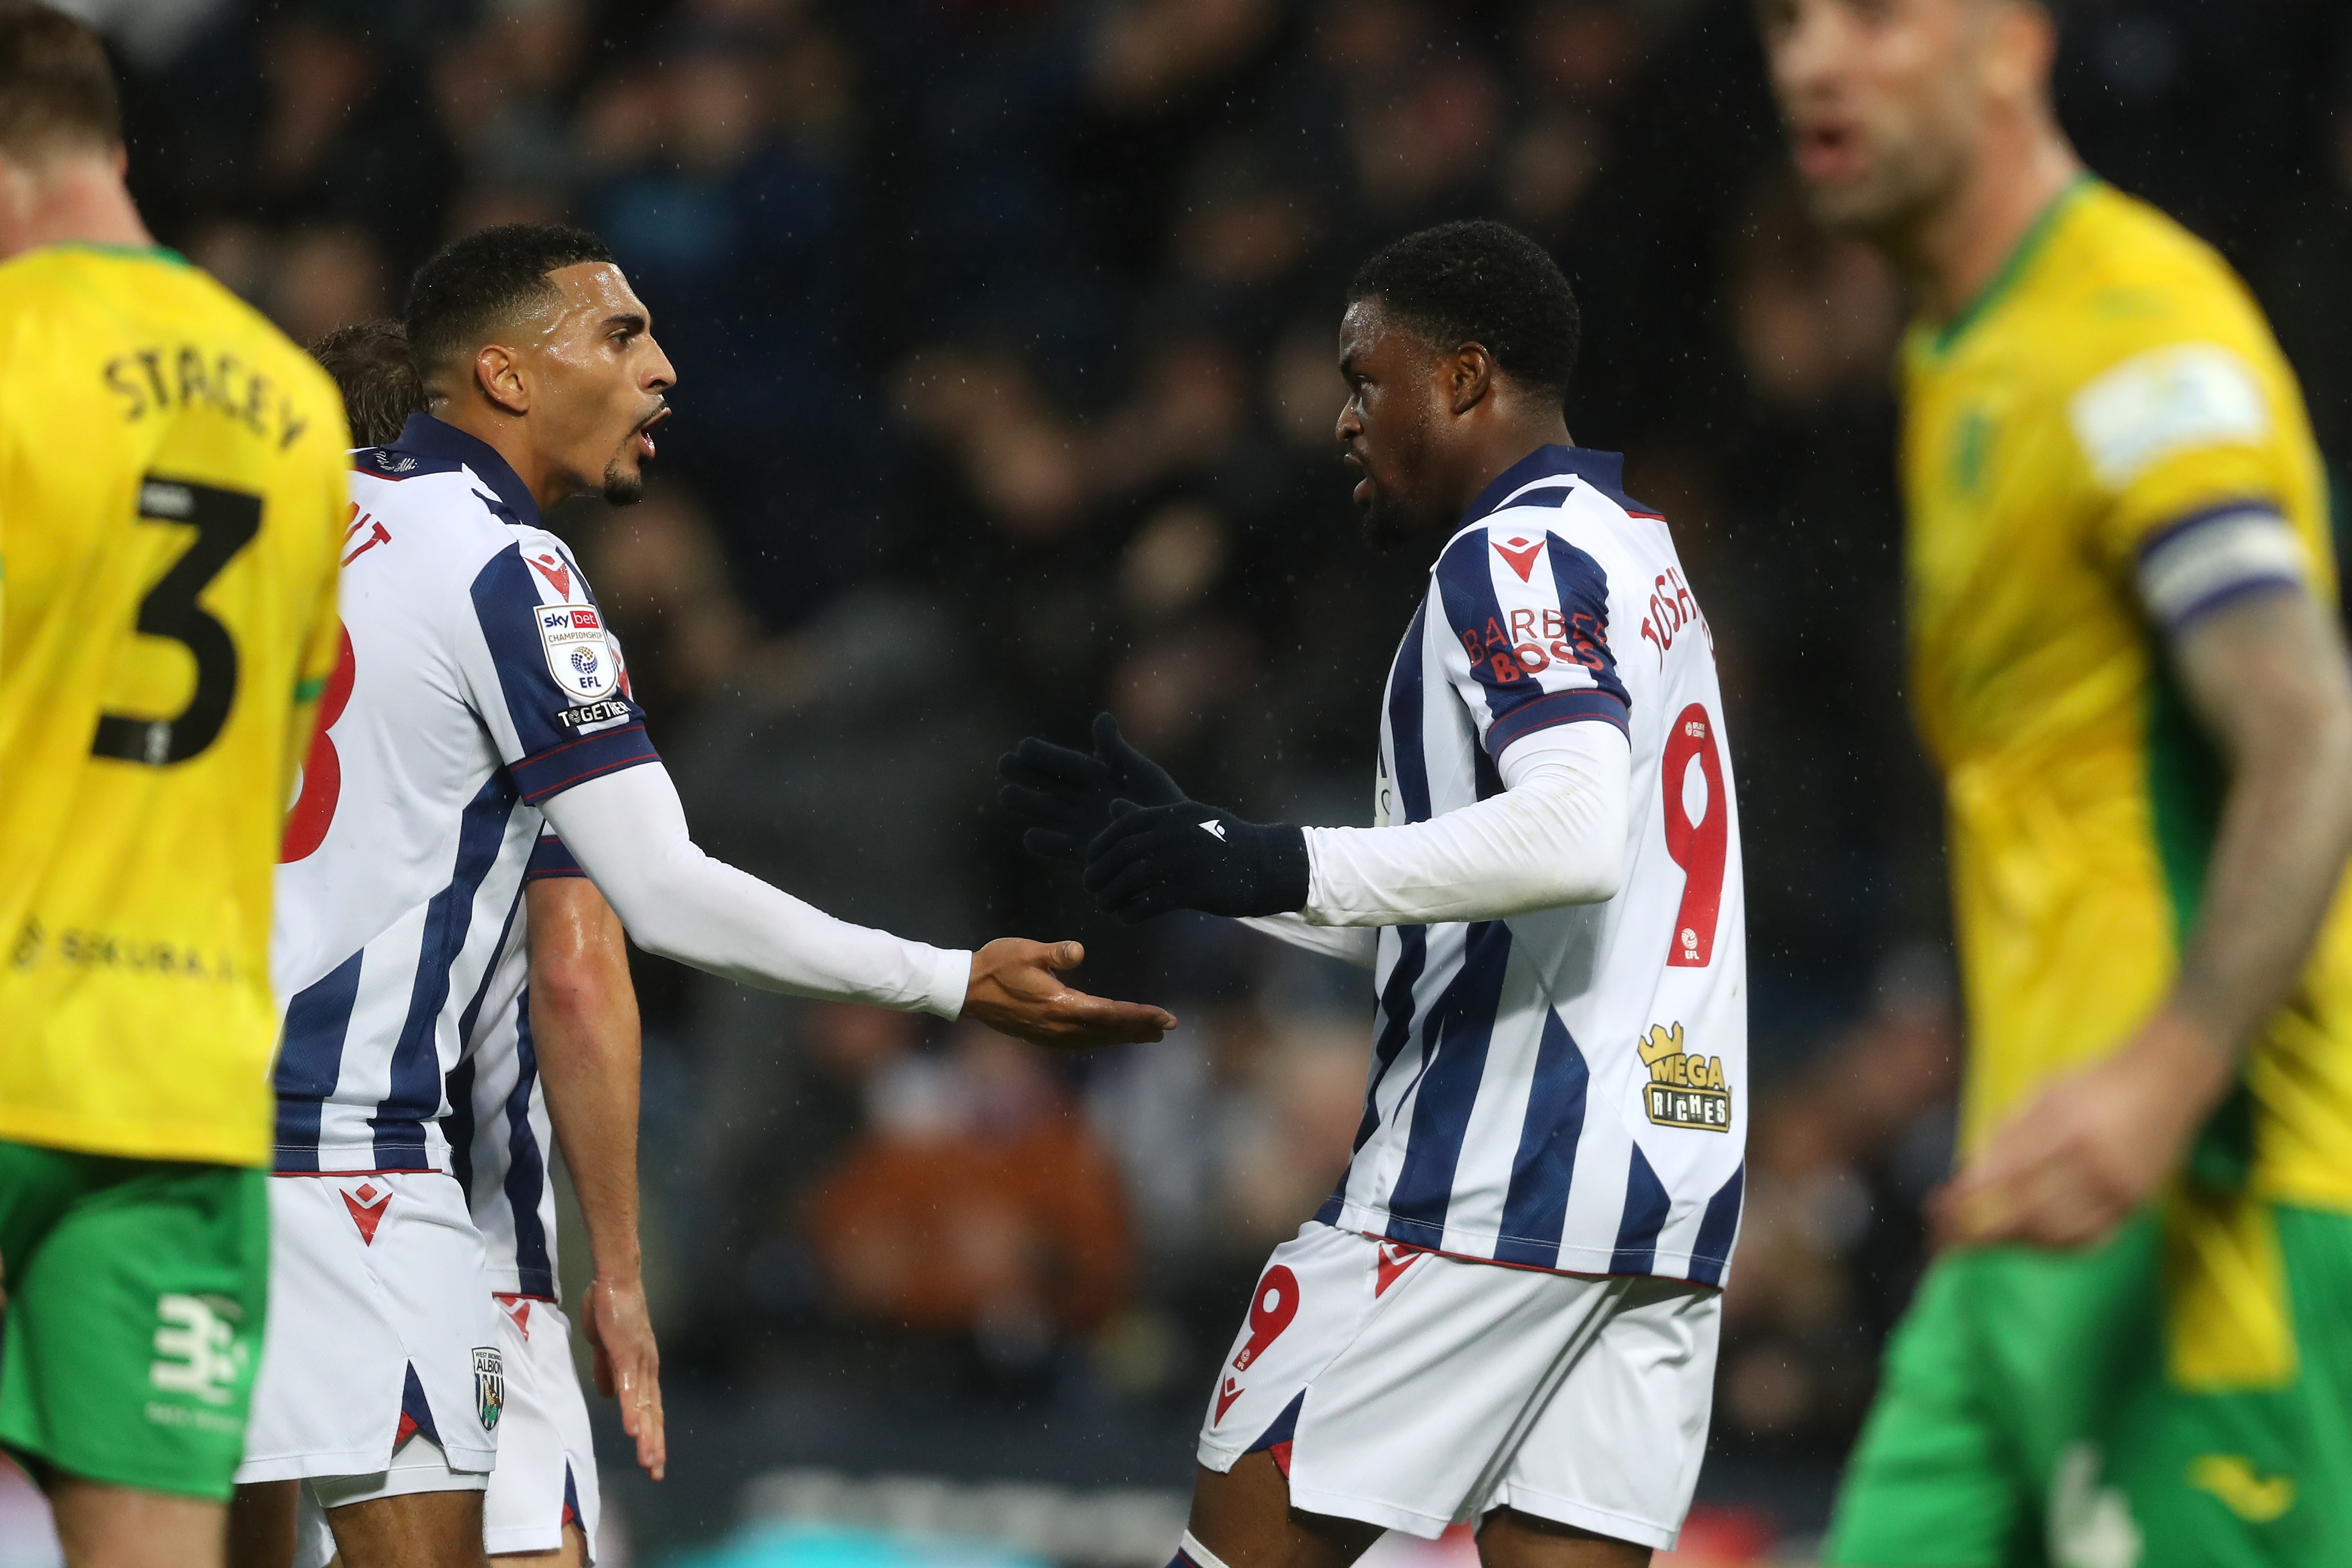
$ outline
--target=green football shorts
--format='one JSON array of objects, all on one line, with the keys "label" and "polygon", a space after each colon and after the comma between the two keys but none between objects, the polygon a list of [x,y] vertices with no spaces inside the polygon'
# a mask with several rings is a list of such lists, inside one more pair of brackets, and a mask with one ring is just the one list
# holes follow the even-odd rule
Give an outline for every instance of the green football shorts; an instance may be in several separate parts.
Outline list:
[{"label": "green football shorts", "polygon": [[255,1169],[100,1156],[0,1141],[0,1258],[7,1300],[0,1322],[0,1444],[34,1470],[164,1493],[226,1501],[241,1456],[248,1401],[262,1337],[268,1272],[268,1215],[265,1173]]},{"label": "green football shorts", "polygon": [[1885,1352],[1883,1386],[1845,1475],[1822,1561],[1838,1568],[2277,1568],[2352,1562],[2352,1215],[2273,1206],[2291,1318],[2292,1369],[2279,1385],[2210,1393],[2181,1388],[2168,1373],[2162,1220],[2144,1212],[2100,1247],[2065,1254],[2002,1247],[1948,1255],[1931,1267]]}]

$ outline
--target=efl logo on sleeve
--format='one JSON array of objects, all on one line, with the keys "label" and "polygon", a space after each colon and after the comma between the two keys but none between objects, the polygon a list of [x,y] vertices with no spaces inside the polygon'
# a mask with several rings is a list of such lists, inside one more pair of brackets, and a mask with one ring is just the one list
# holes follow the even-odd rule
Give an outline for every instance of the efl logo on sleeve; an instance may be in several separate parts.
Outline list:
[{"label": "efl logo on sleeve", "polygon": [[574,603],[536,605],[534,612],[549,669],[559,688],[581,703],[595,702],[608,697],[619,687],[620,665],[608,640],[596,607]]}]

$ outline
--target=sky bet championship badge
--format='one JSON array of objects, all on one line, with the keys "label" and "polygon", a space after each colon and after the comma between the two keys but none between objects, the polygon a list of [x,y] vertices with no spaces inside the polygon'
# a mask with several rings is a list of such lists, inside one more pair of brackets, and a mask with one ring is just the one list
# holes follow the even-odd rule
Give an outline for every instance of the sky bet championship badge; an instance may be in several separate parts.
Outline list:
[{"label": "sky bet championship badge", "polygon": [[560,688],[577,703],[592,702],[610,696],[618,685],[619,668],[604,627],[599,611],[593,606],[576,603],[538,605],[535,614],[550,671]]},{"label": "sky bet championship badge", "polygon": [[501,1351],[495,1347],[475,1347],[472,1352],[478,1417],[485,1430],[494,1430],[498,1425],[503,1405],[503,1367]]}]

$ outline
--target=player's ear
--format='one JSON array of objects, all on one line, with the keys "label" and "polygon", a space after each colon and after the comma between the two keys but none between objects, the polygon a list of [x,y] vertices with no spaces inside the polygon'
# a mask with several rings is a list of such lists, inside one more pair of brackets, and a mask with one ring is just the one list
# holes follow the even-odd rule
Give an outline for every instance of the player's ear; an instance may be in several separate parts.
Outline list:
[{"label": "player's ear", "polygon": [[1490,393],[1494,384],[1495,368],[1492,357],[1483,345],[1474,342],[1462,344],[1446,358],[1443,369],[1451,412],[1457,416],[1466,414]]},{"label": "player's ear", "polygon": [[478,387],[488,400],[509,414],[527,414],[530,403],[530,391],[517,355],[509,348],[489,343],[477,350],[473,372]]},{"label": "player's ear", "polygon": [[1989,33],[1980,55],[1981,78],[1989,95],[2004,101],[2047,101],[2056,50],[2056,35],[2047,12],[2037,5],[2013,4],[1999,7],[1990,20]]}]

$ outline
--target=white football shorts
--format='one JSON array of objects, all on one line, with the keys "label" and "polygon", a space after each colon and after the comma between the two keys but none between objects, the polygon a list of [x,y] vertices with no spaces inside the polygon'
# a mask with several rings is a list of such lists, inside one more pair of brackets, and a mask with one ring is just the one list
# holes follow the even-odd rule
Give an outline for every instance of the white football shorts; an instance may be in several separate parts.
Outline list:
[{"label": "white football shorts", "polygon": [[[271,1246],[268,1310],[238,1482],[396,1476],[400,1491],[480,1487],[493,1465],[506,1375],[495,1308],[484,1273],[485,1252],[458,1184],[446,1173],[404,1173],[276,1176],[270,1180]],[[437,1444],[442,1461],[427,1464],[419,1436]],[[362,1498],[340,1495],[320,1490],[330,1508]]]},{"label": "white football shorts", "polygon": [[1202,1465],[1223,1473],[1244,1453],[1266,1448],[1286,1473],[1293,1506],[1432,1538],[1501,1507],[1659,1550],[1673,1548],[1697,1480],[1707,1433],[1721,1311],[1719,1293],[1679,1280],[1574,1276],[1451,1258],[1312,1222],[1272,1253],[1243,1329],[1221,1367],[1197,1449]]},{"label": "white football shorts", "polygon": [[556,1551],[567,1519],[577,1521],[593,1561],[599,1514],[599,1495],[588,1412],[572,1352],[570,1323],[556,1303],[525,1297],[499,1298],[497,1304],[506,1382],[504,1408],[499,1430],[498,1460],[485,1497],[485,1544],[489,1554]]}]

